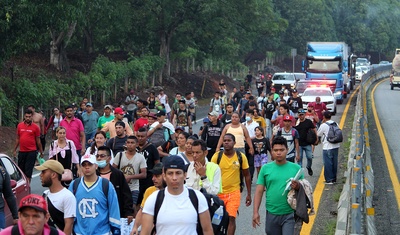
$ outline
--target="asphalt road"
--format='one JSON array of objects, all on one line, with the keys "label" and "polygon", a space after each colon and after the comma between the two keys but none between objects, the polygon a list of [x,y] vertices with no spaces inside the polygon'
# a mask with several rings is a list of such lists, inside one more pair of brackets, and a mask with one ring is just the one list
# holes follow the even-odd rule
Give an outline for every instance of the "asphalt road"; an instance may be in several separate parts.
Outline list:
[{"label": "asphalt road", "polygon": [[[338,186],[335,185],[326,187],[320,183],[319,187],[324,193],[321,200],[330,206],[320,206],[317,212],[315,222],[313,228],[307,225],[304,225],[302,234],[310,234],[324,234],[326,221],[332,220],[335,221],[336,217],[331,212],[332,210],[336,210],[336,202],[329,195],[333,193]],[[242,196],[242,201],[237,220],[237,225],[236,234],[264,234],[265,206],[265,198],[264,198],[260,208],[261,222],[261,226],[255,229],[252,227],[251,220],[252,222],[253,205],[246,207],[244,202],[246,194],[245,196],[245,192]],[[323,165],[322,160],[322,148],[319,144],[315,149],[314,154],[313,167],[314,175],[310,176],[305,172],[305,177],[312,185],[315,188],[320,177],[321,171]],[[198,108],[197,113],[197,123],[193,125],[193,130],[196,134],[202,124],[202,119],[207,115],[209,107],[203,106]],[[31,187],[32,193],[41,194],[45,189],[41,186],[39,176],[38,178],[39,172],[34,171],[34,176]],[[348,98],[342,105],[338,105],[337,110],[337,114],[332,119],[339,123]],[[252,184],[252,198],[254,195],[255,189],[256,177],[254,177]],[[306,158],[303,163],[305,164]],[[317,218],[321,217],[321,219]]]},{"label": "asphalt road", "polygon": [[[399,156],[400,150],[399,140],[400,126],[400,88],[395,88],[390,91],[389,81],[385,80],[378,84],[373,95],[375,106],[384,136],[382,142],[378,141],[380,138],[378,132],[378,128],[372,114],[369,115],[369,131],[371,143],[371,152],[372,166],[374,171],[375,183],[374,199],[375,215],[375,222],[378,234],[393,235],[400,234],[400,219],[399,207],[400,200],[399,195],[395,196],[395,189],[400,187],[397,183],[393,184],[393,179],[399,178],[400,160]],[[390,154],[384,152],[382,144],[386,142],[389,148]],[[389,172],[388,167],[393,164],[395,172]]]}]

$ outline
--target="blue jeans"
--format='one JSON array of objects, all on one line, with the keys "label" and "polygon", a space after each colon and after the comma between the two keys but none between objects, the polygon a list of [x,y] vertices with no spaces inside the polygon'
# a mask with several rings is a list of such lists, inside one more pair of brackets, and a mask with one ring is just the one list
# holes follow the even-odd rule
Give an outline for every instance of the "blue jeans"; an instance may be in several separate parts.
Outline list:
[{"label": "blue jeans", "polygon": [[276,215],[270,214],[267,210],[266,214],[265,231],[268,235],[293,235],[294,233],[294,228],[295,224],[294,213],[292,213],[284,215]]},{"label": "blue jeans", "polygon": [[332,181],[336,182],[337,169],[338,163],[338,154],[339,148],[337,148],[333,149],[323,150],[324,173],[325,180],[326,182],[330,182]]},{"label": "blue jeans", "polygon": [[5,215],[4,211],[0,211],[0,229],[4,229],[5,227]]},{"label": "blue jeans", "polygon": [[311,168],[312,164],[313,156],[312,151],[312,147],[311,145],[307,145],[305,146],[299,146],[300,150],[300,161],[298,163],[301,167],[302,165],[303,158],[304,152],[307,159],[307,168]]},{"label": "blue jeans", "polygon": [[271,139],[272,135],[272,124],[270,119],[266,118],[265,117],[266,126],[266,130],[265,137],[269,139]]}]

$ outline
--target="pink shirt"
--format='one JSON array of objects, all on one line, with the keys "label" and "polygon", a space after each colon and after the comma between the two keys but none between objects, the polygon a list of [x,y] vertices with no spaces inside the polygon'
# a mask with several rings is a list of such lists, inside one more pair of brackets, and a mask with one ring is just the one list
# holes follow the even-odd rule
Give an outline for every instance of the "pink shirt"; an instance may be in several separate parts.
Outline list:
[{"label": "pink shirt", "polygon": [[77,155],[76,148],[74,142],[70,140],[66,140],[67,143],[65,147],[63,148],[59,147],[58,145],[58,141],[57,140],[53,141],[53,149],[50,144],[49,151],[49,160],[50,158],[54,158],[54,160],[56,160],[56,156],[59,152],[61,156],[64,159],[66,154],[65,151],[70,149],[69,146],[69,141],[71,145],[71,157],[72,163],[77,164],[75,163],[79,164],[79,156]]},{"label": "pink shirt", "polygon": [[[0,235],[10,235],[13,233],[11,233],[13,226],[9,226],[0,232]],[[43,235],[50,235],[50,228],[48,224],[46,223],[44,226]],[[18,221],[19,233],[21,235],[25,235],[25,234],[22,227],[21,221]],[[65,235],[65,233],[60,230],[57,229],[59,235]]]},{"label": "pink shirt", "polygon": [[66,131],[66,138],[73,141],[77,150],[82,150],[81,140],[80,135],[81,132],[84,132],[84,128],[82,122],[78,119],[74,117],[73,117],[71,121],[69,123],[65,118],[61,121],[60,126],[65,127]]}]

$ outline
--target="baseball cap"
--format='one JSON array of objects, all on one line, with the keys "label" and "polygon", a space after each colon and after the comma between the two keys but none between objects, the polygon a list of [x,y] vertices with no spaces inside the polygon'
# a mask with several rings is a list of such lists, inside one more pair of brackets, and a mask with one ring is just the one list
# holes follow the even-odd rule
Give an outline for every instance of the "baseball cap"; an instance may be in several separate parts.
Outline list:
[{"label": "baseball cap", "polygon": [[249,91],[247,91],[246,94],[251,94],[251,92]]},{"label": "baseball cap", "polygon": [[203,123],[209,123],[210,121],[207,117],[203,119]]},{"label": "baseball cap", "polygon": [[148,117],[150,117],[156,119],[157,118],[156,113],[152,112],[151,111],[148,115]]},{"label": "baseball cap", "polygon": [[108,109],[107,108],[112,110],[112,106],[110,105],[106,105],[105,104],[104,109]]},{"label": "baseball cap", "polygon": [[287,115],[283,117],[283,121],[292,121],[292,117],[288,115]]},{"label": "baseball cap", "polygon": [[313,103],[309,103],[307,107],[314,107],[314,104]]},{"label": "baseball cap", "polygon": [[87,161],[93,164],[97,164],[96,158],[95,155],[88,154],[84,154],[86,155],[82,156],[81,160],[81,164],[86,161]]},{"label": "baseball cap", "polygon": [[275,91],[276,90],[273,86],[271,89],[271,91]]},{"label": "baseball cap", "polygon": [[34,194],[30,194],[21,199],[21,200],[19,204],[19,210],[17,211],[21,211],[21,210],[26,207],[30,207],[42,212],[47,213],[47,204],[45,199],[41,196]]},{"label": "baseball cap", "polygon": [[219,113],[215,111],[211,111],[213,112],[207,113],[209,114],[207,115],[214,116],[218,117],[219,115]]},{"label": "baseball cap", "polygon": [[169,157],[165,157],[165,158],[163,161],[164,169],[180,169],[184,171],[185,173],[187,170],[187,168],[184,161],[181,156],[175,155],[170,155]]},{"label": "baseball cap", "polygon": [[92,103],[88,102],[87,104],[86,102],[86,106],[88,106],[93,107]]},{"label": "baseball cap", "polygon": [[305,114],[306,112],[307,111],[301,108],[298,110],[299,115],[300,114]]},{"label": "baseball cap", "polygon": [[297,93],[298,92],[297,89],[293,89],[292,92],[293,93]]},{"label": "baseball cap", "polygon": [[115,114],[123,114],[121,115],[125,114],[125,113],[122,108],[119,107],[115,108],[114,113]]},{"label": "baseball cap", "polygon": [[46,161],[41,165],[34,168],[40,171],[41,171],[49,169],[61,175],[64,173],[64,169],[63,165],[59,162],[55,160],[51,160],[51,159]]},{"label": "baseball cap", "polygon": [[281,90],[280,89],[279,94],[284,94],[284,92],[285,91]]},{"label": "baseball cap", "polygon": [[159,110],[156,115],[158,117],[167,115],[166,114],[164,110],[163,110]]},{"label": "baseball cap", "polygon": [[155,175],[161,175],[162,173],[163,165],[164,164],[160,162],[156,164],[155,164],[153,168],[154,169],[150,169],[149,172],[153,173]]},{"label": "baseball cap", "polygon": [[182,130],[180,131],[185,131],[184,127],[180,126],[177,126],[175,129],[175,131]]},{"label": "baseball cap", "polygon": [[182,99],[177,102],[185,104],[187,102],[183,99]]}]

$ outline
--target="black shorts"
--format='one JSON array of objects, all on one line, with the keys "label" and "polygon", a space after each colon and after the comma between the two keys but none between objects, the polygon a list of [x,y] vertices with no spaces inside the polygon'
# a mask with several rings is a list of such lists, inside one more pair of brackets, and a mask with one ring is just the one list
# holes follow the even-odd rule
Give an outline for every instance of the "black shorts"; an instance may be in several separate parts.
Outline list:
[{"label": "black shorts", "polygon": [[35,163],[36,158],[37,154],[37,151],[33,151],[29,152],[19,152],[18,157],[18,166],[24,173],[28,178],[32,178],[32,174]]}]

